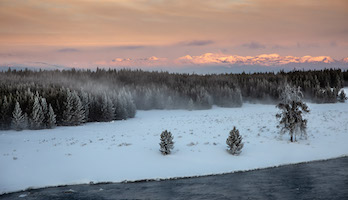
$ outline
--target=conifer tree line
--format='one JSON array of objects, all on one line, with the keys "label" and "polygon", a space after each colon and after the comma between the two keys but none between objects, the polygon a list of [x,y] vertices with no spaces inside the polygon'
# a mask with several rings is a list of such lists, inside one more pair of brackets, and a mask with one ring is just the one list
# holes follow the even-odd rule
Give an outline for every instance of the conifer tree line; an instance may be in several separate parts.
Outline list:
[{"label": "conifer tree line", "polygon": [[297,71],[273,73],[235,74],[211,74],[205,75],[162,72],[153,72],[138,70],[110,70],[99,69],[95,71],[87,70],[67,70],[41,71],[22,70],[18,71],[10,69],[0,73],[0,129],[35,129],[50,128],[63,125],[79,125],[86,122],[120,120],[130,118],[135,116],[136,109],[144,110],[155,109],[208,109],[215,105],[226,107],[240,107],[245,102],[259,102],[276,103],[280,98],[283,86],[287,83],[301,87],[305,99],[317,103],[326,103],[337,102],[338,92],[343,86],[348,84],[348,72],[343,72],[338,69],[331,69],[312,71]]},{"label": "conifer tree line", "polygon": [[98,91],[94,93],[82,90],[72,90],[68,88],[55,86],[48,86],[32,84],[4,84],[3,81],[0,85],[1,89],[0,108],[0,129],[4,130],[9,129],[19,130],[28,129],[38,129],[53,128],[56,126],[76,126],[86,122],[99,122],[115,120],[120,120],[134,117],[136,112],[136,108],[132,98],[131,93],[123,89],[108,92],[102,91]]}]

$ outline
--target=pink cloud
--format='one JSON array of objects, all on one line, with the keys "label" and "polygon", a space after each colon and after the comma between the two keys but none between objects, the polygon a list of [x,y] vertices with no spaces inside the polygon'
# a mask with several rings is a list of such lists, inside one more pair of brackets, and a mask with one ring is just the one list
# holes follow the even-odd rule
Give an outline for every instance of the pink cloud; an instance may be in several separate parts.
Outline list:
[{"label": "pink cloud", "polygon": [[113,59],[110,61],[98,61],[94,63],[99,66],[110,67],[121,67],[144,66],[153,66],[168,65],[167,60],[169,59],[165,58],[161,58],[154,56],[150,56],[152,57],[142,58],[117,58]]},{"label": "pink cloud", "polygon": [[177,59],[180,63],[185,64],[196,64],[200,65],[209,64],[228,64],[251,65],[257,65],[270,66],[277,65],[275,66],[293,63],[332,63],[336,61],[328,56],[316,56],[318,57],[308,56],[299,57],[293,56],[281,56],[278,54],[263,54],[256,56],[244,56],[232,55],[220,54],[210,53],[207,53],[197,56],[186,55]]},{"label": "pink cloud", "polygon": [[337,62],[348,63],[348,57],[340,61],[337,61],[332,58],[328,56],[309,56],[309,55],[300,57],[294,56],[282,56],[278,54],[262,54],[255,56],[248,56],[230,55],[218,53],[207,53],[200,55],[196,56],[190,55],[186,55],[175,59],[163,58],[153,56],[145,58],[116,58],[109,61],[99,61],[94,63],[99,66],[110,67],[150,67],[173,66],[177,67],[193,65],[197,66],[214,65],[248,65],[271,66],[279,66],[289,64],[295,64],[322,63],[329,64]]}]

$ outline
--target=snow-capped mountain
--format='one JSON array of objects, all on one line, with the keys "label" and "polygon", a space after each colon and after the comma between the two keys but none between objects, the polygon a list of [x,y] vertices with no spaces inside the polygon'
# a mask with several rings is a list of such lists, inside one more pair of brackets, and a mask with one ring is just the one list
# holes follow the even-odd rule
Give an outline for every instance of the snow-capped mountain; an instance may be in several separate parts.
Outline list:
[{"label": "snow-capped mountain", "polygon": [[[274,66],[290,64],[295,63],[323,63],[327,64],[339,62],[340,61],[335,60],[329,56],[318,56],[314,57],[309,55],[300,57],[292,56],[281,56],[278,54],[263,54],[256,56],[248,56],[230,55],[210,53],[206,53],[199,56],[194,56],[188,55],[178,58],[178,61],[182,63],[193,64],[227,64],[250,65]],[[348,62],[348,58],[346,58],[346,63]]]}]

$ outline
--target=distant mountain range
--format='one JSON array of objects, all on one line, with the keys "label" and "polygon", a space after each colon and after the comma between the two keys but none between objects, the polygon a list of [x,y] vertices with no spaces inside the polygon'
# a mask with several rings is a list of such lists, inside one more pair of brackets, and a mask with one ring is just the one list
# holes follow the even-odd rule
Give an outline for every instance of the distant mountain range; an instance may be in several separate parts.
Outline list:
[{"label": "distant mountain range", "polygon": [[256,56],[245,56],[231,55],[208,53],[206,53],[199,56],[194,56],[186,55],[177,59],[183,63],[194,64],[200,64],[198,65],[207,64],[221,64],[244,65],[250,65],[273,66],[277,66],[291,64],[304,64],[313,63],[318,64],[316,63],[333,64],[337,63],[340,64],[348,64],[348,57],[341,60],[335,60],[329,56],[316,56],[318,57],[308,56],[299,57],[293,56],[281,56],[278,54],[263,54]]},{"label": "distant mountain range", "polygon": [[27,63],[18,63],[0,64],[0,71],[7,71],[10,67],[12,71],[13,70],[23,70],[27,69],[30,70],[34,70],[34,71],[42,69],[43,70],[56,70],[71,69],[70,67],[66,67],[66,66],[52,64],[44,62],[31,62]]}]

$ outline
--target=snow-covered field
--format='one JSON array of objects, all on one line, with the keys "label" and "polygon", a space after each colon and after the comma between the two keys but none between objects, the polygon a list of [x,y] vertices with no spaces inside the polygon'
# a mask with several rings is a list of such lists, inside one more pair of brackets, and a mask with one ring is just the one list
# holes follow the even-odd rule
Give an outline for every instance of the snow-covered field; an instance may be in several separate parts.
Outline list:
[{"label": "snow-covered field", "polygon": [[[348,155],[348,103],[339,103],[335,104],[308,104],[312,112],[305,116],[308,120],[308,139],[290,143],[288,134],[280,138],[276,127],[277,121],[275,117],[277,110],[274,105],[244,104],[242,108],[221,108],[215,107],[210,110],[193,111],[177,110],[168,111],[164,110],[138,111],[134,119],[104,123],[90,123],[77,127],[59,127],[53,130],[25,131],[0,131],[0,194],[24,189],[58,185],[108,181],[115,182],[130,180],[165,178],[204,175],[254,169],[313,160],[324,159]],[[233,156],[227,153],[225,142],[229,132],[236,125],[243,137],[244,145],[242,153],[238,156]],[[174,136],[175,147],[171,155],[165,156],[160,154],[159,149],[160,133],[167,128]]]}]

